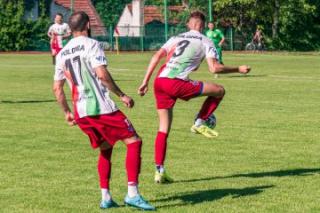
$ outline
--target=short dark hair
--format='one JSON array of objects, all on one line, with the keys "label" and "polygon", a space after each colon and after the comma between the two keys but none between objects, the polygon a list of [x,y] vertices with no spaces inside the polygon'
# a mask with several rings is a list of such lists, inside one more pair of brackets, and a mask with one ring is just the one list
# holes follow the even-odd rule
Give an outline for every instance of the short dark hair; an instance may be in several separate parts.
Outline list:
[{"label": "short dark hair", "polygon": [[55,17],[56,16],[59,16],[63,18],[63,14],[61,13],[56,13]]},{"label": "short dark hair", "polygon": [[209,21],[208,24],[213,24],[214,26],[214,22],[213,21]]},{"label": "short dark hair", "polygon": [[74,13],[70,16],[69,21],[68,23],[72,32],[81,32],[87,30],[86,28],[88,23],[90,22],[89,17],[86,13],[82,11],[79,11]]},{"label": "short dark hair", "polygon": [[195,11],[191,13],[189,19],[190,20],[192,18],[200,19],[202,22],[202,24],[204,24],[206,19],[204,14],[200,11]]}]

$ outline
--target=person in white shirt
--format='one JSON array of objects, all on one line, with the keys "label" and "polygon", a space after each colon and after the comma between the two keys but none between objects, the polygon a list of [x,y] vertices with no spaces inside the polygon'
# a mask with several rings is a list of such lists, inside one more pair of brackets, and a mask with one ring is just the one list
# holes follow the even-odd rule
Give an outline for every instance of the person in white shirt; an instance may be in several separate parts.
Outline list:
[{"label": "person in white shirt", "polygon": [[209,138],[219,136],[216,131],[206,125],[206,121],[216,109],[225,95],[225,91],[223,86],[210,82],[195,81],[189,79],[189,74],[198,69],[203,59],[206,58],[210,72],[215,73],[228,73],[237,72],[245,74],[250,71],[250,67],[245,65],[237,67],[228,67],[219,63],[219,56],[215,47],[212,41],[201,33],[204,28],[205,20],[205,16],[200,11],[196,11],[191,14],[187,25],[190,31],[180,34],[169,39],[152,58],[150,62],[146,73],[142,83],[137,92],[142,96],[148,91],[148,84],[153,72],[162,58],[166,58],[166,62],[161,67],[154,81],[154,92],[159,120],[159,129],[155,141],[155,158],[156,170],[154,179],[156,183],[172,182],[173,180],[164,172],[164,163],[166,152],[168,135],[170,131],[173,115],[173,108],[177,100],[180,99],[187,101],[191,99],[203,96],[208,96],[203,104],[196,119],[195,123],[191,128],[192,132],[201,134]]},{"label": "person in white shirt", "polygon": [[50,46],[53,60],[53,64],[55,64],[55,57],[67,43],[67,39],[71,36],[71,31],[69,26],[67,23],[63,23],[63,16],[61,13],[57,13],[55,16],[54,22],[56,22],[52,25],[51,25],[47,33],[47,34],[50,39]]},{"label": "person in white shirt", "polygon": [[[111,197],[109,185],[111,174],[111,159],[113,148],[117,141],[123,141],[127,148],[127,152],[125,164],[126,165],[128,184],[128,193],[124,201],[128,205],[145,210],[156,210],[140,194],[138,190],[138,181],[141,164],[141,155],[142,141],[129,120],[118,108],[115,103],[110,97],[109,92],[114,93],[127,108],[133,108],[134,102],[132,98],[124,94],[114,81],[111,76],[107,68],[107,60],[104,52],[99,42],[93,39],[89,38],[90,26],[89,17],[85,12],[79,11],[71,15],[69,23],[74,38],[70,40],[66,46],[58,53],[56,63],[53,88],[56,98],[64,113],[66,121],[71,125],[78,125],[81,130],[89,137],[92,148],[100,148],[100,153],[98,163],[98,171],[102,196],[100,208],[105,209],[117,206]],[[72,93],[73,113],[71,111],[67,102],[63,87],[66,80],[71,88]]]}]

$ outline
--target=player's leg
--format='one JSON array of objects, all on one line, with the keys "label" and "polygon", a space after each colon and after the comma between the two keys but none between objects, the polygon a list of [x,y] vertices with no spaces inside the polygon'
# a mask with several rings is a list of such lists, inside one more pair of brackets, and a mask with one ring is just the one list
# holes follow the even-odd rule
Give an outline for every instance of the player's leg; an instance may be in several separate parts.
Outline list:
[{"label": "player's leg", "polygon": [[140,194],[138,190],[139,176],[141,165],[141,156],[142,140],[137,136],[132,136],[134,137],[127,138],[123,140],[127,147],[126,162],[126,166],[128,181],[128,191],[127,195],[124,200],[125,204],[145,210],[155,210],[155,208],[146,201],[143,198]]},{"label": "player's leg", "polygon": [[98,161],[98,165],[97,165],[100,183],[102,198],[100,206],[100,208],[104,209],[109,208],[116,205],[113,201],[110,194],[109,182],[110,178],[111,170],[111,157],[113,148],[106,142],[105,142],[100,145],[100,153]]},{"label": "player's leg", "polygon": [[214,83],[204,82],[203,85],[203,89],[201,95],[202,96],[208,96],[204,102],[199,112],[194,124],[191,128],[192,132],[195,132],[200,133],[206,136],[207,137],[215,137],[219,135],[216,131],[212,130],[205,125],[205,122],[209,117],[217,108],[222,100],[224,96],[225,92],[224,88],[220,85]]},{"label": "player's leg", "polygon": [[220,46],[218,49],[217,47],[218,56],[218,60],[220,64],[223,64],[222,53],[222,49]]},{"label": "player's leg", "polygon": [[[219,47],[217,48],[216,48],[218,55],[218,60],[220,64],[223,64],[222,55],[222,49],[223,48]],[[218,73],[214,74],[214,78],[218,78],[220,76],[217,74]]]},{"label": "player's leg", "polygon": [[55,65],[56,63],[56,57],[54,56],[52,56],[52,64]]},{"label": "player's leg", "polygon": [[173,180],[166,173],[164,167],[164,163],[166,155],[167,143],[168,134],[169,134],[171,127],[173,115],[173,109],[171,108],[169,109],[159,109],[157,110],[159,119],[159,128],[155,141],[155,161],[156,167],[155,178],[155,182],[158,183],[172,182]]}]

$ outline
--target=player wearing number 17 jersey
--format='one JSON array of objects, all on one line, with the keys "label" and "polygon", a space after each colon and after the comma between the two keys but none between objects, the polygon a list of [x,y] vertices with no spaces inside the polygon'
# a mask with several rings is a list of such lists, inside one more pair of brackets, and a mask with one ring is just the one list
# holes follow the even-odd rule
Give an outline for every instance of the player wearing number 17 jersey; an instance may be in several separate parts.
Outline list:
[{"label": "player wearing number 17 jersey", "polygon": [[204,124],[208,118],[216,109],[224,96],[225,92],[224,88],[220,85],[210,82],[205,82],[190,80],[188,77],[190,73],[197,70],[204,58],[206,58],[210,72],[215,73],[229,73],[233,72],[248,73],[251,69],[245,65],[237,67],[228,67],[218,63],[218,55],[215,47],[211,40],[200,33],[204,29],[205,17],[201,12],[196,11],[191,14],[188,23],[189,32],[186,32],[171,38],[161,48],[152,58],[148,67],[147,72],[141,85],[137,91],[142,97],[148,91],[148,84],[154,70],[162,58],[166,57],[166,61],[160,69],[157,76],[154,81],[154,93],[156,101],[156,105],[159,118],[159,129],[155,141],[155,161],[156,167],[155,182],[160,183],[173,181],[166,173],[164,169],[164,163],[167,145],[167,138],[171,128],[173,108],[177,99],[181,99],[187,101],[190,99],[202,96],[207,96],[200,110],[195,123],[192,127],[192,131],[199,133],[209,138],[217,137],[218,133]]},{"label": "player wearing number 17 jersey", "polygon": [[[54,92],[57,100],[65,114],[66,121],[71,125],[77,124],[84,133],[88,135],[92,147],[101,149],[98,162],[98,171],[102,196],[100,207],[104,209],[116,206],[109,192],[109,183],[111,168],[111,157],[114,144],[119,140],[123,141],[127,146],[126,165],[128,184],[128,193],[124,200],[126,204],[145,210],[154,210],[155,208],[142,198],[138,191],[138,179],[140,171],[141,161],[141,150],[142,142],[130,122],[123,113],[119,110],[114,102],[109,96],[109,91],[113,92],[129,108],[133,107],[134,102],[129,96],[125,95],[115,83],[107,69],[107,61],[102,48],[100,48],[99,42],[88,37],[90,27],[89,18],[87,14],[83,12],[76,12],[70,17],[69,24],[74,37],[60,52],[57,56],[57,60],[54,79]],[[63,87],[66,79],[72,91],[72,100],[74,107],[74,116],[67,103]]]}]

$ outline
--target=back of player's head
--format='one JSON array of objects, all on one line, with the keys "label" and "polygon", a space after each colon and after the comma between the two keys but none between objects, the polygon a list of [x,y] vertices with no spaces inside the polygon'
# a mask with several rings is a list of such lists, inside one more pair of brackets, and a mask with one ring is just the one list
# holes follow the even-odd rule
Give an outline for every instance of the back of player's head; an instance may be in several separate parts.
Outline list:
[{"label": "back of player's head", "polygon": [[206,19],[204,14],[200,11],[195,11],[191,13],[189,19],[189,20],[193,18],[193,19],[197,19],[201,21],[203,25],[205,23],[205,19]]},{"label": "back of player's head", "polygon": [[89,22],[89,17],[86,13],[82,11],[79,11],[72,14],[69,19],[69,23],[68,23],[72,32],[82,32],[88,30],[87,27],[87,26]]}]

